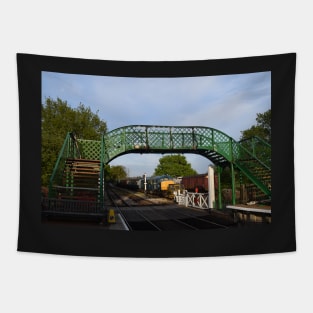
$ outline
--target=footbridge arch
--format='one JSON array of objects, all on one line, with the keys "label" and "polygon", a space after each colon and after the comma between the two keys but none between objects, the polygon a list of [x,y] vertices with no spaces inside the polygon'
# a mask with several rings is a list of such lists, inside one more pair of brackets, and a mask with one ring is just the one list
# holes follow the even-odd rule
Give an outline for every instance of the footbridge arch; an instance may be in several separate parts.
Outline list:
[{"label": "footbridge arch", "polygon": [[129,153],[189,153],[198,154],[204,156],[217,166],[224,167],[229,165],[237,168],[268,196],[271,196],[271,149],[270,145],[259,138],[252,138],[243,142],[238,142],[223,132],[214,128],[199,126],[162,126],[140,125],[131,125],[118,128],[109,132],[103,136],[102,150],[103,163],[107,163],[119,156]]},{"label": "footbridge arch", "polygon": [[142,125],[130,125],[115,129],[103,135],[100,141],[91,140],[77,139],[72,133],[68,133],[61,150],[50,180],[50,191],[55,186],[66,183],[69,187],[60,187],[65,188],[71,188],[71,181],[73,181],[73,175],[69,167],[73,168],[74,160],[92,160],[99,163],[97,164],[82,165],[82,168],[87,167],[88,171],[92,171],[91,175],[98,166],[100,181],[99,191],[100,199],[102,198],[104,166],[117,157],[129,153],[191,153],[204,156],[220,168],[230,166],[233,172],[235,166],[241,173],[247,177],[266,195],[271,197],[271,146],[259,138],[255,137],[243,142],[236,141],[231,137],[224,133],[214,128],[199,126],[164,126]]},{"label": "footbridge arch", "polygon": [[160,126],[138,125],[130,125],[112,130],[103,136],[103,144],[104,148],[103,159],[104,163],[108,163],[112,160],[121,155],[128,153],[194,153],[203,155],[217,165],[223,165],[235,158],[238,153],[238,149],[233,144],[234,140],[222,132],[212,128],[206,127],[196,127],[192,126],[188,127],[178,126]]}]

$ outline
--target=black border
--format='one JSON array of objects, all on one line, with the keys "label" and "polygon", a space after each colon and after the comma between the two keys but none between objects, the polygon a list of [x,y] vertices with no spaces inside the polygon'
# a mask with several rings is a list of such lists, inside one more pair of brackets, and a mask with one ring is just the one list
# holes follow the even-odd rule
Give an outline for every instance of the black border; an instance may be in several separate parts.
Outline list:
[{"label": "black border", "polygon": [[[164,257],[200,257],[288,252],[296,250],[295,228],[294,145],[294,103],[296,54],[292,53],[276,55],[214,60],[180,61],[109,61],[45,56],[17,53],[20,124],[20,214],[19,218],[18,251],[71,255],[119,257]],[[182,77],[220,75],[271,71],[272,87],[272,223],[236,228],[189,232],[139,232],[105,231],[93,228],[43,224],[41,220],[40,204],[41,120],[41,71],[97,75],[139,77]]]}]

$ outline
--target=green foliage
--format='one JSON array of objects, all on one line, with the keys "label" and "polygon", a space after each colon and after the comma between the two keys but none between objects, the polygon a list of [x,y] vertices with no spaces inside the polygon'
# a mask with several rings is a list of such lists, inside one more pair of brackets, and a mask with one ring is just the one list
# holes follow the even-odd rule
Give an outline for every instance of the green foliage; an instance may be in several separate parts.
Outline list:
[{"label": "green foliage", "polygon": [[196,175],[197,173],[191,166],[191,164],[187,162],[185,156],[181,155],[169,155],[163,157],[159,159],[159,163],[156,169],[155,170],[154,175],[163,175],[167,174],[174,177]]},{"label": "green foliage", "polygon": [[127,177],[127,171],[125,167],[120,165],[112,166],[107,165],[106,168],[106,172],[105,176],[107,181],[118,182],[119,180],[124,179]]},{"label": "green foliage", "polygon": [[93,140],[100,140],[100,135],[107,130],[106,123],[99,118],[97,114],[92,112],[90,108],[81,104],[76,108],[71,108],[67,103],[67,102],[60,99],[54,100],[48,97],[42,105],[41,126],[42,137],[41,140],[41,181],[43,186],[47,186],[57,158],[67,133],[71,131],[75,132],[78,138],[81,138]]},{"label": "green foliage", "polygon": [[[228,189],[232,188],[231,175],[231,170],[229,166],[227,166],[222,169],[220,177],[221,177],[221,189],[225,189],[224,188]],[[236,187],[239,188],[241,183],[241,182],[245,181],[245,176],[241,175],[239,170],[236,169],[236,168],[234,169],[235,181]]]},{"label": "green foliage", "polygon": [[264,140],[270,143],[271,141],[271,109],[269,109],[269,110],[263,113],[257,113],[256,121],[257,123],[247,130],[241,131],[242,135],[240,139],[241,140],[242,140],[255,136],[259,137]]}]

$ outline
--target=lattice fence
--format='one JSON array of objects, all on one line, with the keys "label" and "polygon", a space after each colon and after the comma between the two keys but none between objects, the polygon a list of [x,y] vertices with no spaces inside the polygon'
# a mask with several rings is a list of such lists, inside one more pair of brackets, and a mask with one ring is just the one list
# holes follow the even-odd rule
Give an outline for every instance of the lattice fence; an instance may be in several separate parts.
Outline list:
[{"label": "lattice fence", "polygon": [[101,156],[101,141],[91,140],[86,140],[78,139],[78,144],[82,159],[96,160],[100,160]]}]

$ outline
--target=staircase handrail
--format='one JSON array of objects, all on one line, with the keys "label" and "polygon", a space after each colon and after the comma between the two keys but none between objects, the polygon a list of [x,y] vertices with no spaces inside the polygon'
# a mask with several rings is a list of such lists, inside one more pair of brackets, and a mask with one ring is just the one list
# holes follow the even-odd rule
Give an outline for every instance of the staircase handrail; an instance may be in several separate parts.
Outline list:
[{"label": "staircase handrail", "polygon": [[52,191],[53,183],[61,161],[64,156],[65,151],[68,146],[70,138],[70,132],[68,132],[65,139],[61,149],[58,155],[58,157],[51,175],[49,182],[49,197],[53,196],[51,195]]},{"label": "staircase handrail", "polygon": [[70,132],[70,134],[69,132],[70,136],[74,143],[79,159],[81,159],[82,158],[80,150],[78,144],[75,132]]},{"label": "staircase handrail", "polygon": [[[250,156],[257,161],[264,167],[268,170],[271,171],[271,167],[270,167],[267,165],[262,161],[254,155],[247,149],[238,142],[234,141],[234,143],[238,145],[239,149],[243,149],[244,151],[245,152]],[[236,162],[240,162],[240,157],[237,157],[237,158]]]},{"label": "staircase handrail", "polygon": [[266,145],[270,148],[271,148],[271,144],[260,137],[258,136],[253,136],[246,138],[239,141],[239,143],[250,140],[254,138]]},{"label": "staircase handrail", "polygon": [[242,146],[242,142],[249,140],[250,140],[253,138],[255,138],[259,140],[264,144],[270,149],[271,149],[271,145],[257,136],[254,136],[237,142],[235,141],[234,140],[235,144],[238,144],[239,149],[243,149],[247,154],[257,160],[260,164],[266,168],[266,169],[271,170],[271,167],[263,162],[255,153],[251,153],[243,144]]}]

